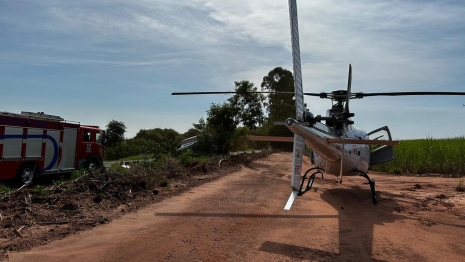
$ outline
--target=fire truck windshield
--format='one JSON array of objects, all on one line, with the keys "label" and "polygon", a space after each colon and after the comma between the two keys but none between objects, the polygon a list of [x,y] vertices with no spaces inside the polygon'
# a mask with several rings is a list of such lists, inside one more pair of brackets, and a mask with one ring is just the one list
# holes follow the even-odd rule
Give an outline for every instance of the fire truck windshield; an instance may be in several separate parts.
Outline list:
[{"label": "fire truck windshield", "polygon": [[98,144],[102,144],[103,142],[103,134],[100,133],[96,133],[96,143]]}]

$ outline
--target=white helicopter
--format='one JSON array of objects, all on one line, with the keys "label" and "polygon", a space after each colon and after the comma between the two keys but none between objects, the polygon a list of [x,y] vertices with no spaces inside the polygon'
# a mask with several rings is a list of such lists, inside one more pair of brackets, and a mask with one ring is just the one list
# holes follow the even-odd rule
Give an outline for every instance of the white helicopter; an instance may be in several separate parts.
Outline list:
[{"label": "white helicopter", "polygon": [[[465,95],[465,92],[398,92],[376,93],[351,93],[352,69],[350,64],[347,90],[340,90],[329,93],[303,93],[300,56],[300,51],[296,0],[289,0],[289,5],[294,77],[294,92],[247,92],[251,93],[290,93],[295,95],[296,119],[288,118],[285,122],[276,124],[283,124],[294,133],[294,137],[249,136],[249,139],[259,141],[270,141],[293,142],[293,160],[291,186],[292,192],[284,208],[286,211],[290,209],[296,197],[302,195],[312,188],[316,175],[327,173],[335,175],[339,174],[339,182],[342,183],[342,175],[360,175],[367,179],[371,189],[373,203],[377,204],[375,189],[375,180],[370,178],[366,172],[370,166],[393,160],[394,156],[393,146],[399,144],[399,141],[393,141],[389,130],[387,126],[375,130],[368,133],[353,126],[351,118],[355,115],[349,111],[349,103],[351,99],[359,99],[372,96],[400,96],[423,95]],[[333,101],[333,107],[326,112],[326,116],[314,116],[306,107],[303,100],[304,95],[330,99]],[[312,149],[310,157],[313,167],[306,171],[303,177],[301,176],[302,168],[302,160],[306,144]],[[247,93],[243,92],[225,91],[227,92],[184,92],[172,93],[172,95],[226,94]],[[325,124],[320,122],[325,120]]]}]

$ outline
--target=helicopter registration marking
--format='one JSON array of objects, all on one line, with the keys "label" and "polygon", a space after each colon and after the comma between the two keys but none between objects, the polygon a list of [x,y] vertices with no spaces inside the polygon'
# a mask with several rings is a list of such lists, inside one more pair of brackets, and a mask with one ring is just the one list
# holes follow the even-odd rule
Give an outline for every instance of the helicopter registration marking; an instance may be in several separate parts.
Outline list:
[{"label": "helicopter registration marking", "polygon": [[301,149],[299,148],[296,149],[296,153],[295,157],[299,159],[301,158]]}]

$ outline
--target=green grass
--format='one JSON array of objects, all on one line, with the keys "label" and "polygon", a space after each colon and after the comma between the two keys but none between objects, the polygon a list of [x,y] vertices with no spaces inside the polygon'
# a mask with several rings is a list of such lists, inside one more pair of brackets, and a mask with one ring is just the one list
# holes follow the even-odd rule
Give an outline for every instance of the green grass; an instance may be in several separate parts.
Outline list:
[{"label": "green grass", "polygon": [[177,161],[179,161],[179,164],[185,167],[189,167],[194,166],[198,164],[201,164],[211,162],[213,159],[213,157],[209,157],[196,154],[196,153],[189,149],[185,151],[184,151],[181,155],[177,157]]},{"label": "green grass", "polygon": [[51,192],[47,190],[47,185],[36,185],[34,188],[34,193],[41,196],[46,196],[51,194]]},{"label": "green grass", "polygon": [[16,189],[9,186],[2,183],[0,183],[0,194],[8,194],[14,191]]},{"label": "green grass", "polygon": [[87,171],[85,170],[76,170],[72,172],[70,179],[72,181],[77,179],[85,175]]},{"label": "green grass", "polygon": [[376,171],[392,173],[412,173],[419,174],[432,173],[456,175],[464,175],[465,165],[465,137],[457,137],[455,138],[433,139],[433,138],[410,140],[402,140],[399,145],[395,146],[395,160],[371,167],[370,169]]}]

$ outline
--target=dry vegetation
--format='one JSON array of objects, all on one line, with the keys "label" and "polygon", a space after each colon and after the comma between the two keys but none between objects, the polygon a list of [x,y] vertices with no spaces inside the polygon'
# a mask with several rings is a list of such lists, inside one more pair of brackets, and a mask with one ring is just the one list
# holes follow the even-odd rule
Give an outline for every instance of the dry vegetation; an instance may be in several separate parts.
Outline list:
[{"label": "dry vegetation", "polygon": [[193,164],[186,168],[178,164],[177,159],[167,158],[156,168],[152,168],[150,163],[140,163],[132,165],[130,169],[125,169],[115,165],[99,172],[89,173],[74,173],[70,180],[54,180],[50,178],[16,189],[3,186],[1,195],[0,208],[0,245],[2,252],[1,258],[7,256],[8,251],[20,251],[29,249],[36,245],[43,245],[53,240],[109,222],[121,215],[162,200],[167,197],[179,194],[194,186],[210,181],[239,168],[240,164],[248,164],[254,159],[262,157],[267,154],[244,154],[230,157],[227,161],[222,161],[220,169],[218,159],[214,159],[210,162]]}]

